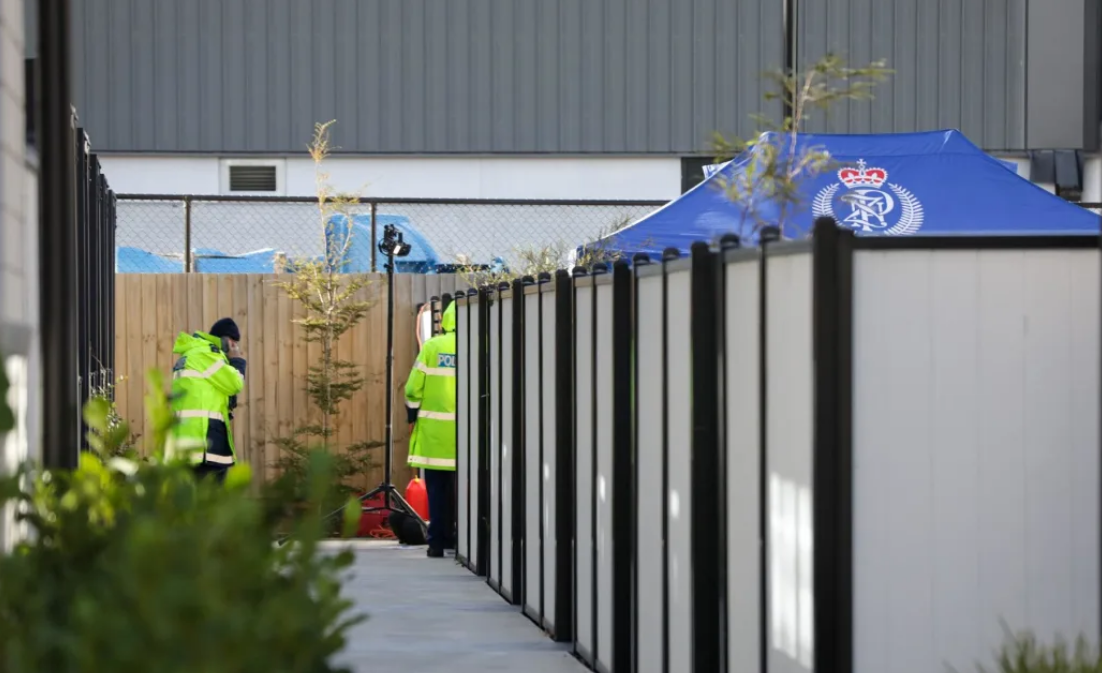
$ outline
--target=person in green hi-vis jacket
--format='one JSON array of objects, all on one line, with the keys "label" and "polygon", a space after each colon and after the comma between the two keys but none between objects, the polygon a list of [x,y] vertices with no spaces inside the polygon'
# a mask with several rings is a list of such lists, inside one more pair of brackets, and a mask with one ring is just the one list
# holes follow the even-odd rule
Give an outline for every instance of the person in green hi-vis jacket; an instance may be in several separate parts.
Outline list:
[{"label": "person in green hi-vis jacket", "polygon": [[456,370],[457,364],[455,331],[456,323],[455,303],[451,302],[440,319],[443,333],[425,342],[413,367],[405,389],[408,422],[412,425],[408,462],[410,466],[424,470],[429,502],[428,556],[436,558],[443,557],[445,549],[455,549],[454,508],[456,465]]}]

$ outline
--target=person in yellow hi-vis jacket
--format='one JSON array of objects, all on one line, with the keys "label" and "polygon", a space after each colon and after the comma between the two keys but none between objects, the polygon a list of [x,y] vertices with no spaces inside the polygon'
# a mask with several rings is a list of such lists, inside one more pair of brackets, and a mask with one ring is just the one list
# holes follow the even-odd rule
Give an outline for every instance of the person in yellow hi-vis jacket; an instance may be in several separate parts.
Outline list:
[{"label": "person in yellow hi-vis jacket", "polygon": [[454,507],[456,464],[456,316],[454,301],[445,310],[441,320],[442,334],[425,342],[413,367],[405,388],[408,421],[411,425],[411,436],[408,462],[411,467],[424,469],[429,502],[428,557],[444,557],[444,549],[455,549]]},{"label": "person in yellow hi-vis jacket", "polygon": [[178,421],[172,430],[173,450],[187,451],[197,477],[213,476],[216,481],[223,482],[228,470],[236,461],[231,423],[239,394],[243,393],[246,362],[240,349],[241,333],[232,318],[223,318],[215,323],[209,332],[179,333],[172,352],[178,357],[173,369],[171,407]]}]

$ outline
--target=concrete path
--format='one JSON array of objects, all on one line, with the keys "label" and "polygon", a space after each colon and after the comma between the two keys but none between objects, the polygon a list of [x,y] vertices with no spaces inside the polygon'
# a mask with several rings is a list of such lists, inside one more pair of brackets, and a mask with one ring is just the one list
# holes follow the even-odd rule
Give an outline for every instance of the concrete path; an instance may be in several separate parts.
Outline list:
[{"label": "concrete path", "polygon": [[340,663],[359,673],[381,671],[401,673],[479,673],[496,671],[534,673],[581,673],[588,670],[571,655],[569,645],[554,643],[514,607],[509,605],[480,579],[455,563],[454,557],[428,559],[423,548],[401,549],[391,542],[358,541],[349,543],[357,556],[345,594],[357,602],[357,610],[368,614],[368,620],[354,628]]}]

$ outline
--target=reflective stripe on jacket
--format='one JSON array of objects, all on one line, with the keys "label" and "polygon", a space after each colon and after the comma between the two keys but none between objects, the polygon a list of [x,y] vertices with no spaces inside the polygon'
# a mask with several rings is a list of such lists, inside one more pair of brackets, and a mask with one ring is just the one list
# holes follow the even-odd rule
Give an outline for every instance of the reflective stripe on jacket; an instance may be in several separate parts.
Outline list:
[{"label": "reflective stripe on jacket", "polygon": [[425,342],[411,372],[405,388],[406,402],[410,417],[416,419],[410,446],[408,462],[412,467],[451,471],[456,470],[456,368],[455,305],[453,301],[445,311],[441,323],[444,333]]},{"label": "reflective stripe on jacket", "polygon": [[172,352],[179,357],[173,368],[171,407],[178,420],[172,431],[174,451],[187,451],[193,464],[207,463],[224,466],[234,465],[235,456],[229,406],[231,397],[239,394],[244,388],[245,360],[236,358],[231,362],[221,348],[221,340],[202,332],[191,334],[179,333]]}]

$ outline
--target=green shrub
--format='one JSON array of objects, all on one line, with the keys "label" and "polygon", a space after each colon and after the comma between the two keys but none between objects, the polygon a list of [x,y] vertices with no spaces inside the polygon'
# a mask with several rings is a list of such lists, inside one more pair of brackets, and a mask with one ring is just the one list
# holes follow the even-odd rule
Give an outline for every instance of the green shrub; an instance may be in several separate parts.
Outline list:
[{"label": "green shrub", "polygon": [[6,368],[6,364],[2,353],[0,353],[0,433],[5,433],[14,428],[15,424],[14,414],[8,403],[7,398],[8,392],[10,385],[7,378]]},{"label": "green shrub", "polygon": [[[344,647],[346,630],[364,618],[349,616],[351,605],[342,595],[341,572],[351,563],[351,555],[320,552],[321,523],[315,518],[302,518],[296,525],[293,545],[274,546],[271,528],[282,512],[264,504],[278,498],[250,496],[248,466],[233,467],[224,485],[195,481],[188,465],[164,459],[164,443],[171,420],[159,375],[151,375],[150,418],[161,448],[148,463],[112,457],[113,449],[129,435],[125,427],[111,427],[103,403],[89,403],[86,413],[94,453],[82,453],[78,469],[34,474],[27,468],[0,481],[0,503],[16,501],[33,533],[10,554],[0,557],[0,671],[7,673],[39,672],[186,673],[336,672],[329,660]],[[311,455],[308,478],[312,493],[324,492],[331,480],[329,456],[320,451]]]},{"label": "green shrub", "polygon": [[1102,673],[1102,652],[1088,641],[1085,636],[1080,635],[1073,645],[1063,638],[1057,638],[1051,643],[1042,642],[1031,632],[1013,633],[1004,625],[1006,636],[1005,642],[996,654],[994,666],[978,665],[978,673]]},{"label": "green shrub", "polygon": [[[338,342],[351,330],[361,323],[380,295],[370,290],[376,283],[368,274],[346,274],[350,247],[356,234],[352,227],[360,204],[356,195],[338,193],[331,184],[323,166],[333,150],[330,131],[336,120],[316,124],[308,149],[315,168],[316,205],[318,232],[325,244],[322,258],[291,260],[275,286],[297,305],[300,313],[291,321],[300,327],[303,342],[317,346],[319,358],[307,371],[304,390],[314,406],[313,421],[296,427],[290,435],[267,438],[280,450],[273,464],[289,497],[287,522],[315,514],[304,504],[303,487],[308,455],[313,448],[325,448],[333,457],[333,480],[323,497],[321,510],[328,514],[362,491],[356,485],[361,477],[377,465],[372,455],[385,443],[377,440],[360,441],[343,445],[337,441],[337,422],[344,404],[365,386],[364,365],[339,358]],[[333,520],[335,533],[339,530],[340,520]]]},{"label": "green shrub", "polygon": [[[115,382],[112,372],[102,366],[97,375],[98,382],[91,385],[90,393],[92,400],[97,406],[96,414],[100,413],[98,405],[106,404],[106,412],[107,425],[109,432],[125,426],[125,420],[119,415],[115,400],[115,392],[118,383],[126,382],[126,377],[119,377]],[[127,436],[121,438],[112,450],[112,455],[136,459],[140,458],[138,447],[139,434],[128,432]]]},{"label": "green shrub", "polygon": [[[355,482],[377,465],[373,455],[382,442],[365,442],[345,446],[343,451],[330,453],[331,467],[329,473],[332,477],[320,497],[311,498],[308,492],[308,474],[312,454],[318,450],[311,448],[307,441],[311,436],[308,431],[299,434],[274,440],[281,453],[273,463],[278,472],[277,487],[272,490],[284,505],[287,515],[280,524],[280,528],[285,528],[302,516],[324,516],[333,512],[342,505],[356,499],[363,491]],[[334,518],[325,521],[325,534],[338,536],[342,531],[342,519]],[[357,499],[349,516],[354,513],[358,517],[361,507]]]}]

